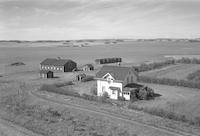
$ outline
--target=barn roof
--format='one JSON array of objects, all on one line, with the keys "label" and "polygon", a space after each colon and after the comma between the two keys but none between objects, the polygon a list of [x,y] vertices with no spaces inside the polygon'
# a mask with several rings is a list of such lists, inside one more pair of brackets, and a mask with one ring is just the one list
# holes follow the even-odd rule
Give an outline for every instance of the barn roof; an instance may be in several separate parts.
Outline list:
[{"label": "barn roof", "polygon": [[60,59],[52,58],[48,58],[46,59],[39,64],[44,65],[49,65],[62,66],[66,64],[68,62],[73,60],[67,59]]},{"label": "barn roof", "polygon": [[99,72],[97,72],[96,76],[97,78],[101,78],[106,74],[108,73],[112,75],[115,80],[119,80],[123,81],[127,75],[130,70],[131,72],[131,70],[136,74],[135,70],[133,68],[129,67],[114,66],[110,66],[104,65]]}]

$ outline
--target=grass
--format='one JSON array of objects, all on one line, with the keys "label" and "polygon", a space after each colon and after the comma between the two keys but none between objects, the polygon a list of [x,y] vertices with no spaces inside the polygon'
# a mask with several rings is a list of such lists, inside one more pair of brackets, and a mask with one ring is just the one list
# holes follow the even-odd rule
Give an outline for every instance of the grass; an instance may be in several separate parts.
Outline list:
[{"label": "grass", "polygon": [[[6,107],[7,115],[3,117],[5,119],[20,125],[36,133],[44,135],[53,136],[76,135],[85,135],[92,136],[96,135],[101,136],[107,135],[112,136],[119,136],[124,135],[128,136],[132,135],[136,135],[136,134],[123,125],[118,126],[118,125],[107,119],[101,118],[91,115],[89,115],[79,111],[74,111],[68,108],[62,108],[64,107],[54,106],[50,105],[46,107],[38,105],[31,105],[26,103],[26,99],[25,98],[20,96],[21,95],[9,95],[11,96],[4,97],[4,98],[1,102],[1,106]],[[58,108],[54,108],[56,107],[60,107]]]}]

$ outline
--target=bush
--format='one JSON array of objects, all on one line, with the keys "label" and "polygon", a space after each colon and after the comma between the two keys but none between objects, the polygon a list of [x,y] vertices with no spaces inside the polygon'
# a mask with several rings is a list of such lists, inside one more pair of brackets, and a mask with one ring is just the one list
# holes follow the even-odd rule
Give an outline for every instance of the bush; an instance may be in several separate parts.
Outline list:
[{"label": "bush", "polygon": [[82,82],[86,82],[94,80],[94,77],[89,75],[88,75],[82,79]]},{"label": "bush", "polygon": [[118,99],[120,101],[125,101],[125,98],[123,96],[119,96]]}]

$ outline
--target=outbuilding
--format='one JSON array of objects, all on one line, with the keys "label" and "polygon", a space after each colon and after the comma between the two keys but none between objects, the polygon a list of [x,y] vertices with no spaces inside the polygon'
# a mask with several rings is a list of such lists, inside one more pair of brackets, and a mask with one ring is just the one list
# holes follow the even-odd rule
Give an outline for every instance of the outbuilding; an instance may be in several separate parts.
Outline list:
[{"label": "outbuilding", "polygon": [[77,77],[77,81],[82,81],[82,79],[86,77],[86,74],[82,73],[79,74],[75,77]]},{"label": "outbuilding", "polygon": [[55,72],[71,72],[75,69],[77,68],[77,64],[73,61],[69,59],[65,59],[57,58],[59,59],[52,58],[48,58],[46,59],[40,63],[41,67],[40,65],[41,70],[49,70]]},{"label": "outbuilding", "polygon": [[41,78],[54,78],[54,75],[52,71],[46,70],[41,70],[40,73]]},{"label": "outbuilding", "polygon": [[81,67],[82,72],[83,71],[89,71],[94,70],[94,66],[91,64],[87,64]]}]

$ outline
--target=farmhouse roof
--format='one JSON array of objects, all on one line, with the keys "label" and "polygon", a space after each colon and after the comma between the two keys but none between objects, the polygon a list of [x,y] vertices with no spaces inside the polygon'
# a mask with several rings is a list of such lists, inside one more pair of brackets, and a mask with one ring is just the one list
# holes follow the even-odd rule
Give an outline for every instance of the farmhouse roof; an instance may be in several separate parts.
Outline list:
[{"label": "farmhouse roof", "polygon": [[127,75],[130,70],[131,72],[131,70],[136,74],[135,70],[133,68],[129,67],[114,66],[110,66],[104,65],[99,72],[97,72],[96,76],[97,78],[101,78],[106,74],[108,73],[112,75],[115,80],[119,80],[123,81]]},{"label": "farmhouse roof", "polygon": [[49,65],[62,66],[66,64],[68,62],[73,60],[67,59],[58,59],[52,58],[48,58],[46,59],[39,64],[44,65]]}]

